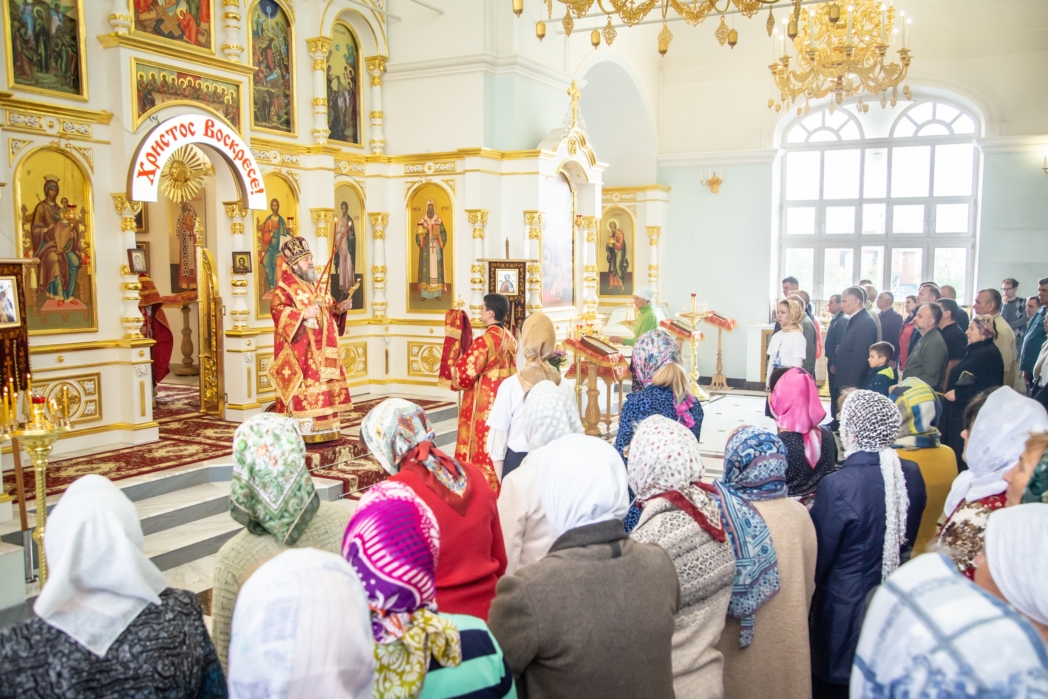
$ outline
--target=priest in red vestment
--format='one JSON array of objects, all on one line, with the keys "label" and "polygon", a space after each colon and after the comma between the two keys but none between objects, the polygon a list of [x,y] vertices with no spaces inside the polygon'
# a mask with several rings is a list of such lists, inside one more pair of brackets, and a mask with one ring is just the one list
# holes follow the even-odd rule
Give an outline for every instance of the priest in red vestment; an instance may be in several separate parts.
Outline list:
[{"label": "priest in red vestment", "polygon": [[145,274],[140,274],[140,284],[141,284],[139,308],[144,318],[142,334],[146,337],[156,341],[151,350],[152,358],[152,382],[154,389],[160,381],[167,376],[173,349],[173,335],[163,309],[163,300],[154,282]]},{"label": "priest in red vestment", "polygon": [[484,333],[473,340],[465,351],[461,350],[461,344],[455,343],[449,350],[449,364],[452,390],[463,391],[459,420],[455,458],[472,463],[482,470],[489,484],[497,493],[501,487],[486,446],[488,430],[486,422],[495,399],[499,385],[507,378],[515,374],[517,345],[512,335],[503,326],[509,311],[509,302],[505,296],[493,293],[485,295],[481,318],[486,328]]},{"label": "priest in red vestment", "polygon": [[268,372],[277,394],[275,411],[298,419],[304,439],[308,442],[327,441],[339,437],[340,413],[351,406],[351,399],[339,353],[339,337],[345,330],[346,313],[352,305],[351,298],[338,305],[329,295],[326,283],[318,286],[319,276],[306,240],[297,236],[281,245],[281,253],[285,262],[271,300],[271,312],[274,323],[274,359]]}]

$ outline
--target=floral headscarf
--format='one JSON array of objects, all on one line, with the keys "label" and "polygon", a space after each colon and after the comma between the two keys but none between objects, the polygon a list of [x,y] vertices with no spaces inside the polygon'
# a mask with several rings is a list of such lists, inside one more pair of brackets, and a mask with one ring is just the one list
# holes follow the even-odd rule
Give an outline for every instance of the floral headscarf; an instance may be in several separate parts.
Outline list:
[{"label": "floral headscarf", "polygon": [[788,308],[788,313],[786,323],[781,325],[781,330],[785,332],[799,332],[802,330],[801,326],[804,316],[804,307],[799,298],[792,296],[781,302],[786,304]]},{"label": "floral headscarf", "polygon": [[437,614],[435,573],[439,551],[439,528],[433,512],[407,485],[387,480],[371,488],[362,498],[343,538],[342,552],[361,580],[367,593],[375,642],[376,672],[375,695],[385,697],[417,697],[421,692],[431,655],[443,666],[458,666],[461,662],[461,640],[455,624]]},{"label": "floral headscarf", "polygon": [[940,444],[940,433],[937,428],[941,405],[935,391],[926,383],[917,377],[911,377],[900,382],[889,391],[890,398],[893,399],[901,415],[901,425],[894,446],[898,448],[913,449],[938,448]]},{"label": "floral headscarf", "polygon": [[769,431],[747,426],[737,431],[729,440],[725,448],[724,476],[713,484],[717,492],[721,515],[735,554],[736,568],[728,614],[740,620],[740,647],[745,648],[752,644],[756,611],[779,591],[780,584],[776,553],[769,529],[759,513],[749,501],[776,499],[786,497],[787,450],[781,440]]},{"label": "floral headscarf", "polygon": [[524,430],[528,443],[529,451],[534,451],[569,433],[583,433],[584,431],[573,397],[550,381],[540,381],[529,391],[524,401],[523,412],[525,426]]},{"label": "floral headscarf", "polygon": [[649,385],[654,375],[661,367],[669,362],[681,363],[680,349],[677,343],[668,332],[660,328],[656,328],[644,334],[637,340],[633,350],[632,357],[634,376],[641,387]]},{"label": "floral headscarf", "polygon": [[524,359],[518,368],[518,379],[525,392],[530,391],[539,381],[548,380],[559,385],[561,378],[560,372],[546,360],[554,353],[556,341],[555,329],[551,319],[542,312],[534,312],[522,324],[519,347]]},{"label": "floral headscarf", "polygon": [[627,468],[629,484],[640,504],[657,497],[665,498],[688,515],[717,541],[725,541],[725,534],[720,522],[720,515],[713,497],[699,486],[704,470],[697,440],[688,428],[662,415],[653,415],[640,422],[630,444],[630,456]]},{"label": "floral headscarf", "polygon": [[908,495],[899,457],[892,447],[898,435],[901,423],[901,416],[893,401],[882,395],[868,390],[856,390],[847,397],[841,410],[840,422],[841,426],[840,433],[847,455],[858,452],[878,453],[881,473],[885,490],[886,530],[882,556],[882,581],[897,569],[900,563],[900,550],[905,541],[905,528],[909,503]]},{"label": "floral headscarf", "polygon": [[255,535],[270,534],[286,546],[294,546],[319,508],[319,499],[305,463],[305,446],[294,420],[272,413],[264,413],[253,417],[238,427],[233,438],[233,466],[230,495],[230,511],[232,517]]},{"label": "floral headscarf", "polygon": [[431,489],[460,514],[464,514],[471,494],[467,474],[460,464],[437,448],[434,443],[435,433],[430,425],[426,414],[421,407],[406,400],[395,398],[384,401],[370,411],[362,420],[360,432],[369,449],[386,471],[394,475],[406,467],[422,469],[429,474],[423,477]]},{"label": "floral headscarf", "polygon": [[981,334],[983,340],[996,340],[998,335],[994,321],[994,317],[988,314],[974,315],[970,320],[970,324],[975,325]]}]

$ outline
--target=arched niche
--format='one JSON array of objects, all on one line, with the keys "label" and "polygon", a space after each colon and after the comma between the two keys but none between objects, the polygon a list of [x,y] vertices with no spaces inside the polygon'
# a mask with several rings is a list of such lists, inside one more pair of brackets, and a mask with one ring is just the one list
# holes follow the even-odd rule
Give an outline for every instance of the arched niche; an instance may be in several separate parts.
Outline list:
[{"label": "arched niche", "polygon": [[320,36],[331,38],[334,24],[337,20],[347,23],[353,30],[358,38],[363,56],[388,55],[385,24],[382,15],[375,11],[370,11],[352,4],[346,0],[327,0],[321,16]]}]

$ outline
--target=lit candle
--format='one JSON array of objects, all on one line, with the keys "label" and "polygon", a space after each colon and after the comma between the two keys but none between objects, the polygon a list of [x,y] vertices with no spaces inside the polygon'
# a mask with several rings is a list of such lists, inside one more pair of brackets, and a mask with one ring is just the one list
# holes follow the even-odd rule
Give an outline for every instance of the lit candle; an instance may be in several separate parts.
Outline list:
[{"label": "lit candle", "polygon": [[31,378],[31,374],[27,373],[26,376],[26,393],[30,400],[32,399],[33,393],[32,395]]}]

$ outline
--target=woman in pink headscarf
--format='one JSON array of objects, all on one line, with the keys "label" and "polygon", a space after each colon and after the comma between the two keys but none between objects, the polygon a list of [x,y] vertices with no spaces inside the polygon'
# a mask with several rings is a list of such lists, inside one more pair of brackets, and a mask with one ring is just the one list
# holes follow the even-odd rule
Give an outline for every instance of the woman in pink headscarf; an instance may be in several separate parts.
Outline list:
[{"label": "woman in pink headscarf", "polygon": [[818,389],[812,377],[802,369],[791,368],[780,376],[773,386],[769,400],[769,406],[777,422],[779,437],[787,447],[788,463],[786,482],[789,495],[810,505],[814,495],[822,478],[836,469],[837,451],[835,440],[829,428],[821,425],[827,416],[818,393]]}]

